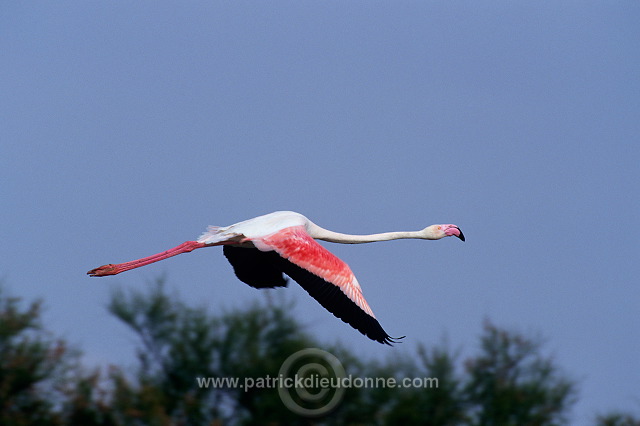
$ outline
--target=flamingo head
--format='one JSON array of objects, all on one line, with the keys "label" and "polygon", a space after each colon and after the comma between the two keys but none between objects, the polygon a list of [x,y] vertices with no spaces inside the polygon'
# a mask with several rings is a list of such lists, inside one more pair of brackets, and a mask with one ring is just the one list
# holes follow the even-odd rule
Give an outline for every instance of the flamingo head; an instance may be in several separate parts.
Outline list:
[{"label": "flamingo head", "polygon": [[440,225],[432,225],[428,227],[423,230],[426,235],[426,239],[440,239],[445,237],[454,236],[458,238],[462,241],[466,241],[464,235],[457,225],[449,224],[442,224]]}]

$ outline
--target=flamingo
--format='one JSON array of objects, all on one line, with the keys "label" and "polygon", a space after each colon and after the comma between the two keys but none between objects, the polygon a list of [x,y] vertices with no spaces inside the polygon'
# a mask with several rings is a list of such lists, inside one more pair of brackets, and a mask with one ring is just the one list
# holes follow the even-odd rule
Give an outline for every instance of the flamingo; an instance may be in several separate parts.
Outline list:
[{"label": "flamingo", "polygon": [[453,235],[465,242],[465,238],[458,226],[452,224],[432,225],[418,231],[381,233],[368,235],[352,235],[333,232],[320,227],[299,213],[288,211],[278,211],[224,227],[211,226],[195,241],[187,241],[173,248],[151,256],[119,264],[109,264],[90,270],[87,274],[93,277],[99,277],[113,275],[200,248],[223,245],[223,253],[231,264],[238,279],[256,289],[288,286],[284,273],[295,281],[325,308],[334,315],[373,341],[389,345],[404,337],[392,338],[383,329],[364,297],[360,285],[348,265],[318,243],[316,239],[333,243],[353,244],[400,239],[417,239],[436,240]]}]

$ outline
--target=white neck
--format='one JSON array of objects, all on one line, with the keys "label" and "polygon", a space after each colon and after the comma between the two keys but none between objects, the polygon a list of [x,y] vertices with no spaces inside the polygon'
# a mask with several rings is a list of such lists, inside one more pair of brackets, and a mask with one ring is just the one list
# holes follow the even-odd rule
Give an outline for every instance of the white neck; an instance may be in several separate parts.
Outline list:
[{"label": "white neck", "polygon": [[365,235],[354,235],[338,233],[324,229],[310,222],[307,229],[310,236],[317,239],[329,242],[348,244],[354,244],[401,239],[436,239],[429,230],[429,227],[419,231],[407,231],[389,232]]}]

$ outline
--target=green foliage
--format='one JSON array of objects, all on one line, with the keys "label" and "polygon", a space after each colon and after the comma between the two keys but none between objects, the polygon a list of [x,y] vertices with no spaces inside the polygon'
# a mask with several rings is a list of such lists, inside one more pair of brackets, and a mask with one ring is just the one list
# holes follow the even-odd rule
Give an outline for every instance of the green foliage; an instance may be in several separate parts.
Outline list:
[{"label": "green foliage", "polygon": [[216,421],[249,424],[257,422],[262,425],[265,420],[296,419],[281,403],[274,389],[265,389],[211,388],[200,387],[197,378],[238,378],[241,383],[247,378],[276,377],[283,361],[292,353],[312,345],[312,340],[302,332],[301,327],[288,313],[292,307],[284,303],[268,307],[256,305],[214,316],[204,307],[192,308],[185,305],[177,297],[166,295],[164,284],[161,279],[148,294],[115,292],[108,309],[135,332],[141,343],[137,351],[140,367],[137,373],[138,384],[134,385],[122,375],[114,374],[118,398],[114,401],[120,414],[118,420],[123,424],[179,424],[192,425],[209,424]]},{"label": "green foliage", "polygon": [[[141,367],[139,373],[140,395],[148,395],[151,390],[159,391],[158,395],[148,400],[163,407],[154,416],[164,416],[170,423],[201,424],[217,420],[233,424],[262,424],[266,421],[279,424],[301,421],[285,409],[274,389],[203,389],[198,387],[193,377],[225,377],[246,378],[275,377],[286,356],[306,347],[322,345],[303,333],[298,322],[290,315],[291,307],[285,304],[257,305],[211,317],[205,309],[188,308],[174,297],[166,296],[161,282],[148,293],[115,294],[109,309],[137,333],[141,343],[138,353]],[[516,333],[507,332],[487,323],[481,338],[481,353],[467,361],[465,373],[457,372],[455,366],[456,356],[443,349],[418,348],[418,364],[411,358],[396,358],[385,363],[361,363],[341,347],[332,348],[354,377],[437,378],[437,389],[377,387],[373,388],[350,388],[338,410],[321,420],[325,424],[396,424],[400,422],[429,425],[489,425],[564,424],[566,414],[574,400],[574,384],[562,375],[551,359],[541,356],[539,342]],[[123,402],[136,401],[134,390],[128,385],[119,392],[128,396]],[[150,407],[137,401],[134,413],[150,412]]]},{"label": "green foliage", "polygon": [[422,345],[418,347],[419,363],[414,366],[406,376],[420,378],[425,377],[438,379],[438,385],[436,389],[428,389],[410,388],[401,390],[395,397],[395,404],[386,417],[385,424],[394,424],[403,423],[421,425],[454,425],[467,424],[467,407],[465,397],[462,392],[462,380],[456,372],[454,364],[456,356],[441,348],[427,349]]},{"label": "green foliage", "polygon": [[20,299],[7,296],[0,285],[0,425],[30,425],[34,424],[49,425],[60,424],[61,420],[54,412],[55,404],[64,397],[64,385],[69,376],[70,367],[77,356],[63,341],[52,338],[42,327],[40,320],[41,303],[37,300],[26,307],[22,306]]},{"label": "green foliage", "polygon": [[[55,339],[41,326],[39,301],[23,307],[19,299],[9,297],[0,289],[0,425],[167,425],[397,425],[559,425],[568,423],[568,413],[576,398],[576,384],[564,375],[552,358],[543,354],[541,340],[505,330],[487,322],[480,337],[480,351],[465,360],[445,346],[429,348],[420,345],[415,355],[392,353],[386,361],[362,360],[342,346],[328,346],[310,336],[292,315],[292,304],[281,299],[273,301],[268,297],[265,302],[214,314],[204,307],[190,307],[166,290],[162,279],[149,289],[129,292],[115,291],[108,306],[110,312],[130,328],[137,338],[137,364],[132,372],[112,366],[105,375],[97,371],[87,373],[79,369],[79,353],[69,349],[64,341]],[[197,378],[236,378],[240,380],[276,377],[285,359],[295,352],[310,347],[323,348],[338,358],[350,376],[364,378],[395,378],[398,384],[403,378],[436,378],[427,387],[354,387],[347,389],[341,404],[323,417],[310,419],[296,415],[283,404],[276,389],[202,386]],[[640,426],[640,420],[628,414],[611,413],[593,419],[597,426]]]},{"label": "green foliage", "polygon": [[566,424],[566,411],[573,403],[576,390],[573,382],[563,376],[551,358],[542,356],[540,350],[540,340],[529,339],[518,333],[511,333],[500,329],[490,323],[486,323],[481,341],[482,352],[479,356],[468,361],[466,365],[469,376],[465,391],[472,406],[472,424],[481,425],[545,425]]},{"label": "green foliage", "polygon": [[596,426],[640,426],[640,418],[634,417],[633,415],[626,413],[613,412],[609,414],[597,416],[596,421]]}]

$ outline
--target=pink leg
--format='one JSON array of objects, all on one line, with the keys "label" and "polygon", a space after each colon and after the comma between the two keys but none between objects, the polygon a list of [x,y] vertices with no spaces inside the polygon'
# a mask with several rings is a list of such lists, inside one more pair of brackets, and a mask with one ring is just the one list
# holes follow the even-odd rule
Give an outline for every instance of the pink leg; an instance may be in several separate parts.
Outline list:
[{"label": "pink leg", "polygon": [[117,264],[110,264],[101,266],[90,270],[87,274],[94,277],[113,275],[132,269],[137,268],[152,263],[183,253],[191,252],[192,250],[208,246],[207,244],[194,241],[188,241],[178,246],[160,253],[151,256],[128,262]]}]

